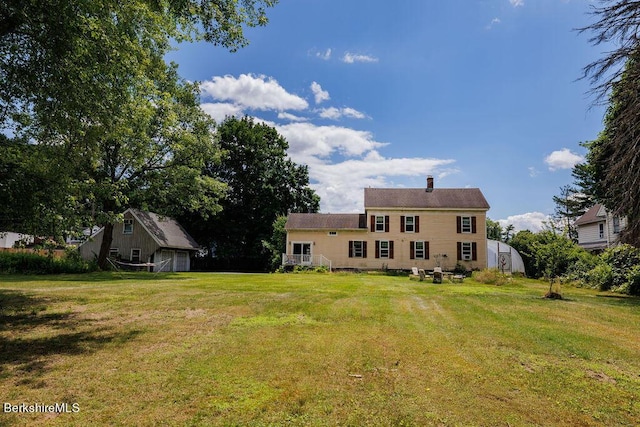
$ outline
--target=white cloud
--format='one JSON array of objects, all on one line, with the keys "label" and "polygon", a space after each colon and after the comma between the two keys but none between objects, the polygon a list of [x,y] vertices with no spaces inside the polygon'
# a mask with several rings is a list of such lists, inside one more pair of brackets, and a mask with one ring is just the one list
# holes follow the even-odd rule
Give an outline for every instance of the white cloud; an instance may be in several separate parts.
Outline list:
[{"label": "white cloud", "polygon": [[375,141],[371,133],[338,126],[318,126],[311,123],[292,123],[276,127],[278,131],[286,138],[290,145],[289,154],[295,162],[306,164],[315,164],[322,163],[327,158],[336,152],[347,157],[362,156],[368,152],[387,145],[386,143]]},{"label": "white cloud", "polygon": [[362,158],[346,160],[340,163],[328,164],[318,164],[310,167],[310,177],[313,182],[318,182],[312,187],[321,198],[323,212],[362,212],[364,203],[363,196],[363,189],[369,187],[393,187],[392,177],[405,177],[435,175],[442,177],[457,171],[448,167],[455,161],[443,159],[415,158],[385,158],[376,151],[372,151]]},{"label": "white cloud", "polygon": [[348,52],[346,52],[343,57],[342,60],[344,62],[350,64],[357,62],[369,63],[373,63],[378,62],[378,58],[372,56],[360,54],[355,54]]},{"label": "white cloud", "polygon": [[528,168],[529,172],[529,176],[533,178],[539,175],[539,171],[534,167],[530,167]]},{"label": "white cloud", "polygon": [[294,114],[283,112],[279,112],[277,118],[278,116],[278,119],[290,121],[294,122],[298,122],[307,121],[307,118],[294,115]]},{"label": "white cloud", "polygon": [[550,171],[554,171],[560,169],[570,169],[574,167],[577,163],[584,161],[584,157],[572,152],[567,148],[563,148],[563,149],[555,151],[550,154],[546,157],[544,161],[548,166]]},{"label": "white cloud", "polygon": [[322,52],[316,52],[315,56],[325,61],[330,59],[332,51],[329,47],[326,51]]},{"label": "white cloud", "polygon": [[[253,116],[256,123],[264,123],[275,128],[289,143],[288,154],[294,162],[308,166],[311,185],[321,198],[321,211],[326,212],[363,212],[363,189],[370,186],[381,187],[395,187],[394,177],[423,177],[430,174],[440,178],[459,171],[452,165],[456,160],[427,158],[386,158],[377,151],[389,143],[377,141],[371,132],[339,126],[321,126],[310,122],[303,116],[315,113],[325,117],[337,119],[345,117],[362,119],[368,116],[357,110],[349,107],[338,108],[334,107],[311,111],[305,100],[289,93],[272,78],[243,74],[236,78],[232,76],[214,77],[202,85],[203,96],[208,96],[219,102],[202,103],[201,108],[219,122],[228,116],[244,115],[247,110],[276,111],[279,123]],[[315,82],[316,86],[312,84],[311,90],[320,95],[320,100],[329,99],[329,95]],[[304,114],[292,114],[286,110],[300,111]]]},{"label": "white cloud", "polygon": [[311,123],[294,123],[285,125],[277,126],[278,132],[286,138],[289,144],[289,154],[296,163],[308,165],[312,186],[321,199],[321,211],[326,212],[361,212],[363,208],[363,187],[393,187],[392,177],[403,177],[435,175],[441,178],[458,170],[450,166],[456,161],[449,159],[417,158],[385,158],[376,150],[388,144],[375,140],[371,133],[338,126],[317,126]]},{"label": "white cloud", "polygon": [[524,6],[524,0],[509,0],[509,1],[513,7],[520,7]]},{"label": "white cloud", "polygon": [[315,98],[315,103],[318,104],[324,101],[326,101],[330,99],[329,92],[322,89],[321,85],[314,81],[310,86]]},{"label": "white cloud", "polygon": [[258,110],[274,110],[278,111],[291,110],[303,110],[309,107],[307,101],[296,95],[288,93],[275,79],[261,75],[243,74],[236,78],[230,75],[222,76],[214,76],[211,81],[206,81],[201,84],[201,89],[203,96],[212,98],[218,101],[227,101],[246,108]]},{"label": "white cloud", "polygon": [[244,116],[243,108],[239,105],[228,103],[205,103],[200,105],[203,111],[211,116],[215,121],[219,123],[223,121],[227,116]]},{"label": "white cloud", "polygon": [[503,228],[510,224],[514,225],[514,231],[516,232],[524,230],[529,230],[534,233],[542,230],[544,223],[550,221],[550,216],[539,212],[532,212],[510,216],[505,219],[497,220]]},{"label": "white cloud", "polygon": [[319,113],[320,117],[328,119],[337,120],[343,117],[347,117],[351,118],[362,119],[367,116],[363,113],[358,111],[352,108],[347,107],[343,108],[330,107],[328,108],[321,109]]},{"label": "white cloud", "polygon": [[501,23],[501,20],[498,18],[496,17],[491,20],[491,21],[485,28],[488,30],[492,29],[494,26]]}]

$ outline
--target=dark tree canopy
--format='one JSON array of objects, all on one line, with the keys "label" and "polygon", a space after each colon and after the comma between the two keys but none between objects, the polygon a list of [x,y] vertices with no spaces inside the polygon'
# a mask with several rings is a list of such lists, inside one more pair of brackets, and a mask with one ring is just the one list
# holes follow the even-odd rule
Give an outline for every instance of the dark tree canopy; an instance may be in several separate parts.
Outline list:
[{"label": "dark tree canopy", "polygon": [[607,97],[609,104],[604,122],[604,129],[595,141],[588,143],[589,152],[585,164],[574,169],[574,176],[585,185],[594,196],[596,201],[602,203],[616,216],[627,216],[627,227],[620,237],[623,241],[640,246],[640,120],[640,41],[638,32],[640,27],[640,1],[601,1],[600,6],[594,8],[593,13],[597,19],[595,23],[579,30],[593,33],[591,43],[598,44],[611,42],[617,44],[617,48],[609,52],[603,58],[585,67],[585,76],[589,76],[600,99]]},{"label": "dark tree canopy", "polygon": [[288,143],[275,129],[265,124],[257,123],[247,117],[240,119],[230,117],[220,124],[216,130],[222,152],[222,160],[210,166],[208,173],[228,186],[226,197],[221,201],[222,211],[210,221],[198,222],[191,220],[196,229],[193,234],[208,244],[215,242],[215,256],[221,268],[264,270],[269,266],[271,255],[263,243],[272,237],[274,221],[280,216],[286,215],[290,212],[316,212],[319,208],[319,198],[309,186],[308,168],[294,163],[287,155]]}]

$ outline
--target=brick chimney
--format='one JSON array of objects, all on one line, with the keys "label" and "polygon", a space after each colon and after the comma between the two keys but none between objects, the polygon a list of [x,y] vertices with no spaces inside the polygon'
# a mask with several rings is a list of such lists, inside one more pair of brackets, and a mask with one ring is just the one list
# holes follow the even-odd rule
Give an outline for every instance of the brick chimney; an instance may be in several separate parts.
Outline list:
[{"label": "brick chimney", "polygon": [[426,191],[428,192],[432,192],[434,187],[434,181],[433,176],[429,175],[427,177],[427,184]]}]

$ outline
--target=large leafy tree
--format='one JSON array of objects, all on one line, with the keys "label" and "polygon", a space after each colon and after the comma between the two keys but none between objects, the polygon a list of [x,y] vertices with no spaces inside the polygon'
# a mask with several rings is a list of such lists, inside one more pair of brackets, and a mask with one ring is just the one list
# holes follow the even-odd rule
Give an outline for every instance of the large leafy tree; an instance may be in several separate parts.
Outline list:
[{"label": "large leafy tree", "polygon": [[[197,88],[180,80],[174,67],[165,65],[164,58],[172,39],[177,41],[200,39],[235,50],[246,44],[242,26],[265,25],[265,9],[277,0],[226,0],[204,1],[133,0],[125,2],[106,0],[83,2],[68,0],[8,0],[0,4],[0,96],[1,154],[14,153],[14,158],[1,161],[0,191],[15,198],[22,187],[15,182],[15,171],[31,171],[30,155],[49,160],[25,178],[32,178],[29,189],[42,190],[36,179],[43,176],[50,177],[51,190],[41,199],[31,198],[24,200],[23,215],[32,215],[44,201],[50,208],[41,222],[31,221],[29,232],[50,233],[41,225],[61,221],[82,222],[91,213],[94,219],[108,228],[118,219],[117,213],[126,203],[157,204],[163,201],[174,207],[160,206],[164,210],[199,210],[205,213],[216,211],[215,201],[221,188],[211,178],[200,176],[205,159],[215,158],[215,146],[211,137],[211,124],[198,109]],[[18,210],[14,209],[4,215],[6,221],[15,221]],[[103,243],[100,260],[104,263],[108,236]]]},{"label": "large leafy tree", "polygon": [[240,119],[230,116],[217,127],[217,134],[222,152],[222,160],[209,166],[208,174],[226,184],[228,188],[226,196],[221,202],[222,210],[212,221],[185,221],[193,224],[195,234],[207,245],[215,244],[215,255],[220,266],[225,268],[263,270],[269,267],[271,255],[263,242],[272,238],[274,221],[280,216],[293,212],[316,212],[319,208],[319,198],[309,186],[308,168],[294,163],[287,155],[288,143],[274,128],[247,117]]}]

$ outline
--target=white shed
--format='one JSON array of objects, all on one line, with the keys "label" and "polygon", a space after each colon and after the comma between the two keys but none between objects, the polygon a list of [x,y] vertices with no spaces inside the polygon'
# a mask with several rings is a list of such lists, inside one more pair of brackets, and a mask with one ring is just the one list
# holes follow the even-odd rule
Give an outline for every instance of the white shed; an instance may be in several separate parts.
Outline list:
[{"label": "white shed", "polygon": [[523,260],[518,251],[506,243],[488,239],[487,242],[487,264],[488,268],[497,268],[501,271],[508,273],[518,272],[525,274],[525,269]]}]

